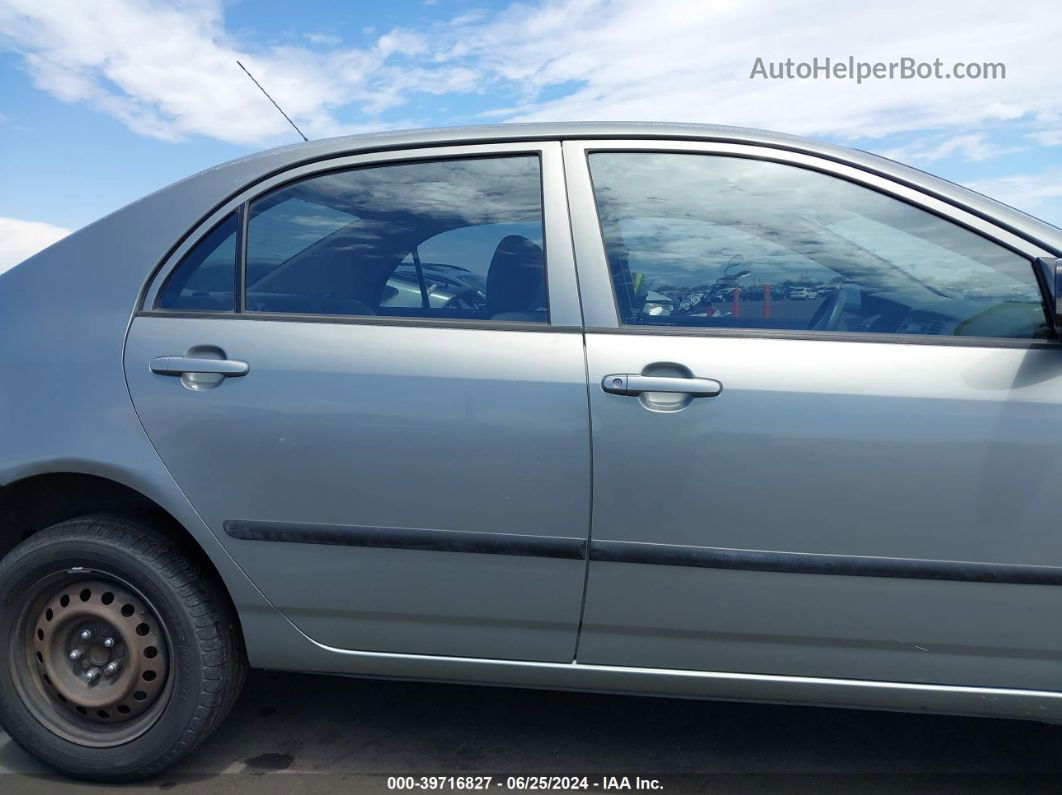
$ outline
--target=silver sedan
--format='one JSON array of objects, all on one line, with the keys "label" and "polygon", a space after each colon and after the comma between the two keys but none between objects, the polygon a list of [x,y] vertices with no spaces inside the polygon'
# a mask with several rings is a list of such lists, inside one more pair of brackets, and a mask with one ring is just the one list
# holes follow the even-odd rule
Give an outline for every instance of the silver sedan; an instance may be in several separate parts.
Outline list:
[{"label": "silver sedan", "polygon": [[0,720],[17,743],[69,775],[116,782],[156,774],[190,751],[226,716],[248,668],[1062,720],[1062,551],[1051,484],[1062,479],[1062,320],[1057,309],[1062,231],[948,182],[868,154],[762,131],[688,125],[562,124],[421,131],[323,140],[237,160],[179,182],[98,221],[0,276]]}]

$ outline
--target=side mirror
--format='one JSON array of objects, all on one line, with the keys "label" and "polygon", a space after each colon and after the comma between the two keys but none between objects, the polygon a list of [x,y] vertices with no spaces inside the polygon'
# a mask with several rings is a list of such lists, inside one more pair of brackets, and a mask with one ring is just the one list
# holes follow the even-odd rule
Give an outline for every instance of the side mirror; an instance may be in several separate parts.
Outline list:
[{"label": "side mirror", "polygon": [[1053,275],[1054,297],[1054,314],[1056,329],[1062,329],[1062,258],[1057,258],[1054,260]]},{"label": "side mirror", "polygon": [[1038,262],[1046,284],[1053,298],[1053,304],[1050,308],[1054,327],[1056,334],[1062,335],[1062,258],[1039,257]]}]

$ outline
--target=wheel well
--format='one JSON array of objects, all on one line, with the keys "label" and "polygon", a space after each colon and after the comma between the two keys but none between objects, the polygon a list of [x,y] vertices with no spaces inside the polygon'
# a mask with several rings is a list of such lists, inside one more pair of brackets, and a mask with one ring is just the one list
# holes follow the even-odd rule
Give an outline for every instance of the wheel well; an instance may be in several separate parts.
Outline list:
[{"label": "wheel well", "polygon": [[183,525],[157,503],[132,488],[106,478],[78,473],[50,473],[27,478],[0,488],[0,557],[4,556],[22,541],[37,532],[65,520],[92,513],[109,513],[132,517],[150,518],[155,525],[166,531],[183,550],[193,556],[203,569],[213,575],[220,588],[226,588],[213,563]]}]

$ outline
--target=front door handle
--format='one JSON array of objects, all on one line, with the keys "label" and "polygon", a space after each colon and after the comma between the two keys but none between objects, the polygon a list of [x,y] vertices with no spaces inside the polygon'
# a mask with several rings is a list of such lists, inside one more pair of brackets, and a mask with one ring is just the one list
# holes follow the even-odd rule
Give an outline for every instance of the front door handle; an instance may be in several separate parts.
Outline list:
[{"label": "front door handle", "polygon": [[633,373],[631,374],[613,374],[604,376],[601,383],[603,390],[613,394],[637,396],[647,392],[672,393],[686,394],[695,397],[711,397],[719,395],[722,390],[722,384],[716,380],[704,378],[660,376],[649,376]]},{"label": "front door handle", "polygon": [[188,374],[214,374],[231,377],[245,376],[249,371],[249,364],[242,361],[223,359],[214,359],[185,356],[166,356],[154,358],[150,362],[150,371],[159,375],[182,376]]}]

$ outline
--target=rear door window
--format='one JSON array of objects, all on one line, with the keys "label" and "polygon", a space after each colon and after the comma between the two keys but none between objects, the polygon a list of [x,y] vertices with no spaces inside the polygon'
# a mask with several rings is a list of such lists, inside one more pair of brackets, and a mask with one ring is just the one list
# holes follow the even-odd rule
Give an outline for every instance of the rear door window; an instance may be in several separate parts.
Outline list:
[{"label": "rear door window", "polygon": [[312,177],[279,189],[251,202],[248,227],[246,311],[254,312],[330,315],[456,318],[545,323],[548,319],[539,161],[536,155],[427,161],[360,168]]},{"label": "rear door window", "polygon": [[182,259],[163,285],[156,299],[155,308],[169,310],[231,312],[235,311],[237,218],[235,213],[228,216],[203,237]]}]

